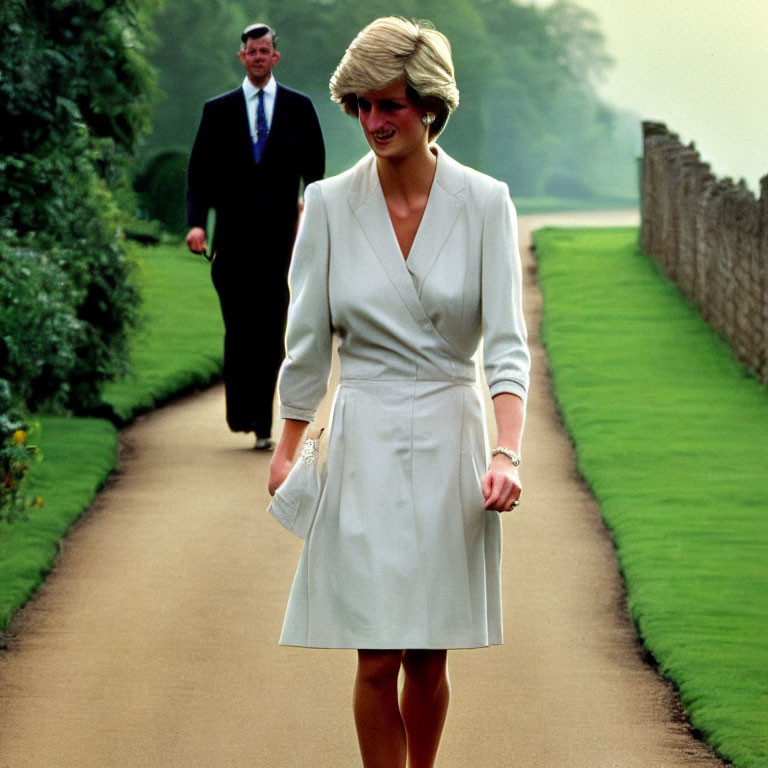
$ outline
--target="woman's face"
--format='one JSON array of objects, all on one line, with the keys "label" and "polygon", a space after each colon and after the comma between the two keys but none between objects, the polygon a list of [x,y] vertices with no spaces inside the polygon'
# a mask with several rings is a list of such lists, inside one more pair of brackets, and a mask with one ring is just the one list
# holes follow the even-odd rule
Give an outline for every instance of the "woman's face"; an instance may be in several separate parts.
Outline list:
[{"label": "woman's face", "polygon": [[366,139],[377,156],[386,159],[397,159],[406,157],[411,153],[428,145],[428,130],[422,121],[424,111],[415,106],[407,96],[405,78],[402,78],[380,89],[358,94],[357,99],[360,124]]}]

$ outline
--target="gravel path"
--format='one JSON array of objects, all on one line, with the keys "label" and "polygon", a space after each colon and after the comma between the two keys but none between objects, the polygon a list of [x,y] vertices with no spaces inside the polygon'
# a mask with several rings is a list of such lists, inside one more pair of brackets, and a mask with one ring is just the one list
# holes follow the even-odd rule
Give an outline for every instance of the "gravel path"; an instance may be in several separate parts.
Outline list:
[{"label": "gravel path", "polygon": [[[223,389],[217,387],[158,410],[123,432],[122,470],[64,542],[54,573],[14,623],[12,648],[0,655],[0,768],[294,768],[343,768],[360,765],[350,708],[355,653],[278,648],[283,609],[301,545],[265,513],[268,457],[252,452],[250,438],[229,434],[223,422]],[[645,664],[626,611],[611,541],[602,524],[594,501],[581,484],[551,396],[545,358],[538,337],[540,302],[530,255],[526,251],[527,309],[535,367],[524,451],[524,504],[504,521],[505,646],[450,654],[453,698],[438,768],[678,768],[722,765],[689,733],[670,688]],[[522,217],[523,246],[531,229],[542,224],[634,224],[636,213]]]}]

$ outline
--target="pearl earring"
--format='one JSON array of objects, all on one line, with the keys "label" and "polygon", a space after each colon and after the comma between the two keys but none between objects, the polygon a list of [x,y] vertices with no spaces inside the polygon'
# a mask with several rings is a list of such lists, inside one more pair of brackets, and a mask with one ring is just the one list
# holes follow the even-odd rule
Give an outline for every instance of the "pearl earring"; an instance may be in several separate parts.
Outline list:
[{"label": "pearl earring", "polygon": [[435,115],[431,113],[426,113],[422,118],[422,122],[424,126],[428,126],[432,124],[435,119]]}]

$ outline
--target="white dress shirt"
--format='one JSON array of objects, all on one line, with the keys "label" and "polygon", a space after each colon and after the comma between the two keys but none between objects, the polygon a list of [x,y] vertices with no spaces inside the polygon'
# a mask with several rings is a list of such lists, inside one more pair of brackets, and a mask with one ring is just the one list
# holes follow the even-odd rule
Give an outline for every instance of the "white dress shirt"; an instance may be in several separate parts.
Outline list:
[{"label": "white dress shirt", "polygon": [[[246,76],[243,82],[242,87],[245,97],[248,115],[249,128],[252,140],[255,144],[258,138],[257,121],[258,90]],[[263,98],[265,114],[268,127],[271,129],[272,121],[277,90],[277,84],[274,77],[271,77],[263,89]]]}]

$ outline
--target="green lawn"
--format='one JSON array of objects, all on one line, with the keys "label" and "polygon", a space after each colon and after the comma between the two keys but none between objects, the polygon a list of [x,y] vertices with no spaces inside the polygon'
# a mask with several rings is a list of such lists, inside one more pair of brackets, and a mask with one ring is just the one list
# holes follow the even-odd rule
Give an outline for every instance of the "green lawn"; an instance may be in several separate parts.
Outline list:
[{"label": "green lawn", "polygon": [[43,460],[34,466],[31,475],[33,497],[41,496],[45,503],[41,509],[33,508],[28,518],[11,524],[0,524],[0,629],[6,628],[14,612],[25,603],[46,576],[58,551],[59,541],[71,525],[90,504],[117,464],[117,434],[114,425],[102,419],[71,419],[59,417],[44,416],[39,418],[31,441],[41,449]]},{"label": "green lawn", "polygon": [[735,363],[728,347],[708,329],[698,313],[658,271],[653,261],[636,252],[636,229],[586,230],[542,230],[534,236],[545,306],[542,332],[552,367],[555,391],[567,429],[575,444],[580,470],[599,501],[603,517],[614,535],[631,611],[644,643],[656,659],[663,674],[674,680],[692,723],[719,752],[740,768],[768,767],[768,390]]},{"label": "green lawn", "polygon": [[[179,246],[135,247],[131,252],[137,264],[137,279],[143,300],[141,327],[135,336],[131,361],[132,375],[107,387],[104,399],[115,413],[114,423],[121,425],[179,393],[208,383],[221,374],[223,329],[216,295],[210,281],[209,266],[202,257],[195,257]],[[112,422],[101,419],[62,418],[38,415],[39,428],[31,435],[31,442],[39,446],[44,459],[30,471],[30,497],[43,496],[44,507],[31,509],[28,520],[9,525],[0,523],[0,630],[6,629],[15,611],[24,604],[50,571],[61,539],[73,522],[86,510],[117,465],[117,431]]]},{"label": "green lawn", "polygon": [[133,247],[132,252],[137,268],[137,279],[143,300],[141,327],[135,336],[131,357],[132,374],[106,387],[104,399],[114,411],[118,423],[127,423],[134,417],[183,392],[197,388],[209,383],[220,375],[223,357],[223,327],[217,298],[210,279],[210,264],[201,256],[192,254],[182,245],[165,245],[152,247]]}]

